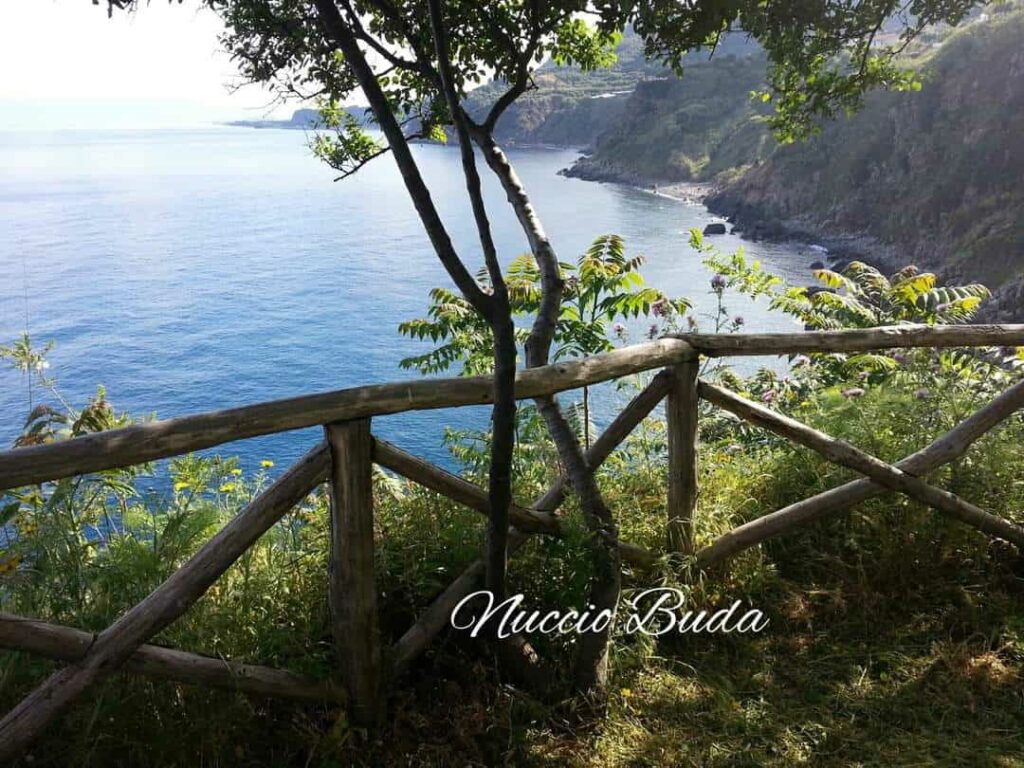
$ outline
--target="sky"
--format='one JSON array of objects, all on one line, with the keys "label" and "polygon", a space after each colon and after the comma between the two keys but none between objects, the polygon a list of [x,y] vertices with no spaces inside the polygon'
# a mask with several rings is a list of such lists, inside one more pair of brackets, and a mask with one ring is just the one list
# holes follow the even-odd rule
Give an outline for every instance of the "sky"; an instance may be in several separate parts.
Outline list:
[{"label": "sky", "polygon": [[2,0],[5,9],[0,27],[0,130],[186,127],[226,120],[288,116],[297,105],[274,106],[268,92],[251,85],[231,93],[230,85],[238,83],[237,70],[216,40],[223,27],[215,15],[192,2],[170,4],[165,0],[152,0],[133,14],[115,13],[112,19],[107,17],[106,4],[92,5],[91,0]]}]

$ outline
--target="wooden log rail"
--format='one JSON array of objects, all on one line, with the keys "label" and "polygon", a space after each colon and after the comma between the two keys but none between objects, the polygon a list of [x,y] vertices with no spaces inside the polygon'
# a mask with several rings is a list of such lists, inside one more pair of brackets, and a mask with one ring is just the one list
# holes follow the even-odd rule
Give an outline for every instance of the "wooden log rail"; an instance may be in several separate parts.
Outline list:
[{"label": "wooden log rail", "polygon": [[[0,453],[0,490],[166,458],[238,440],[335,422],[412,411],[492,403],[490,376],[443,379],[427,379],[350,388],[131,426],[47,445],[21,448]],[[1024,324],[981,326],[900,326],[861,330],[782,334],[728,335],[681,335],[619,349],[602,355],[521,371],[516,377],[517,398],[532,399],[692,360],[697,353],[709,356],[738,355],[779,355],[815,352],[848,352],[890,348],[1024,345]]]},{"label": "wooden log rail", "polygon": [[[158,588],[99,635],[0,613],[0,647],[29,652],[68,662],[0,720],[0,764],[17,756],[78,696],[120,669],[177,681],[305,701],[346,699],[353,722],[371,727],[381,722],[384,685],[412,662],[447,625],[452,608],[478,584],[484,569],[479,559],[440,594],[419,619],[389,650],[380,648],[373,564],[373,508],[369,469],[372,461],[480,513],[489,514],[487,491],[371,435],[370,418],[400,412],[490,403],[491,377],[461,377],[365,386],[137,425],[52,444],[0,452],[0,491],[76,475],[143,463],[254,436],[323,425],[325,438],[255,499]],[[698,378],[700,356],[769,355],[923,347],[1024,346],[1024,325],[992,326],[906,326],[835,332],[739,335],[680,335],[620,349],[606,354],[519,372],[515,388],[519,400],[549,395],[650,370],[661,369],[588,449],[586,461],[596,469],[662,400],[666,399],[669,452],[667,553],[692,557],[699,566],[713,565],[746,548],[886,490],[896,490],[987,533],[1024,547],[1024,529],[926,482],[920,476],[963,455],[971,443],[1024,406],[1024,381],[925,448],[893,465]],[[330,490],[329,608],[341,676],[340,688],[259,665],[232,663],[145,643],[184,613],[261,536],[325,480]],[[695,553],[692,523],[697,512],[698,402],[701,397],[866,476],[741,526]],[[566,479],[560,478],[532,506],[511,509],[510,557],[534,534],[561,536],[557,510],[566,496]],[[623,561],[639,567],[651,566],[660,554],[620,542]]]},{"label": "wooden log rail", "polygon": [[[125,669],[134,673],[185,684],[239,691],[258,696],[272,696],[313,703],[328,701],[344,703],[345,697],[339,688],[287,671],[263,666],[239,663],[152,645],[141,645],[126,662]],[[0,612],[0,648],[24,651],[59,661],[76,662],[84,658],[98,635],[77,629]]]}]

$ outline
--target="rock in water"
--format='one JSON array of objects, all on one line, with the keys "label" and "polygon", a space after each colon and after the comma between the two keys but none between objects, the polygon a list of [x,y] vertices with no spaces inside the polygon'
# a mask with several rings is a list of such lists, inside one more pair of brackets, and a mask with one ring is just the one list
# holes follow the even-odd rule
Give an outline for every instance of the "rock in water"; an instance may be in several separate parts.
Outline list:
[{"label": "rock in water", "polygon": [[707,224],[703,230],[703,235],[722,235],[726,234],[726,224],[719,222]]}]

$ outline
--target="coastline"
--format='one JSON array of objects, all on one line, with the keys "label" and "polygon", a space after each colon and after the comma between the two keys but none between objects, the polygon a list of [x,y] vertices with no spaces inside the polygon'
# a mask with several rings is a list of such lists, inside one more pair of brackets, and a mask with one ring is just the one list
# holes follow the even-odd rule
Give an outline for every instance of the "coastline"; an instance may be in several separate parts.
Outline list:
[{"label": "coastline", "polygon": [[588,159],[585,154],[573,165],[558,171],[558,175],[587,181],[622,185],[663,197],[691,204],[704,204],[706,199],[718,191],[717,185],[712,182],[705,182],[657,179],[648,178],[640,174],[626,172],[607,166],[596,167],[593,163],[580,162]]},{"label": "coastline", "polygon": [[[839,271],[852,261],[863,261],[888,275],[915,261],[923,269],[935,268],[925,260],[924,264],[910,256],[899,246],[882,241],[867,231],[854,232],[827,228],[809,217],[786,217],[744,199],[737,191],[713,182],[668,181],[646,178],[638,174],[624,172],[606,165],[578,163],[560,171],[559,175],[602,183],[617,184],[690,205],[702,205],[713,215],[727,224],[730,232],[742,235],[746,240],[776,243],[805,243],[819,252],[821,265]],[[991,298],[978,314],[975,322],[1017,322],[1021,320],[1024,304],[1024,278],[1019,278],[994,287]],[[936,269],[942,279],[948,281],[970,281],[972,277],[960,270]]]},{"label": "coastline", "polygon": [[841,269],[852,260],[863,261],[883,271],[894,271],[900,267],[897,249],[880,241],[869,234],[827,230],[808,221],[777,216],[755,205],[749,204],[728,188],[715,181],[686,181],[654,179],[636,173],[626,172],[605,163],[588,162],[585,155],[572,166],[559,171],[560,175],[600,183],[617,184],[691,205],[702,205],[713,215],[727,224],[729,230],[749,240],[776,243],[803,243],[820,249],[820,262],[832,269]]}]

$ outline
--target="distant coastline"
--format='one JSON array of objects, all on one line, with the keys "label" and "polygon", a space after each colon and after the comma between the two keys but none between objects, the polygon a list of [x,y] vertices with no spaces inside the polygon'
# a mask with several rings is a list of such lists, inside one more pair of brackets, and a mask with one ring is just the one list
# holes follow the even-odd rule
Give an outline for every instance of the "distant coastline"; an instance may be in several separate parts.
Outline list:
[{"label": "distant coastline", "polygon": [[[306,130],[315,129],[320,121],[320,114],[318,110],[310,108],[295,109],[290,119],[261,119],[225,121],[222,125],[234,127],[282,129]],[[346,107],[347,112],[358,119],[364,119],[366,107],[360,106]]]}]

